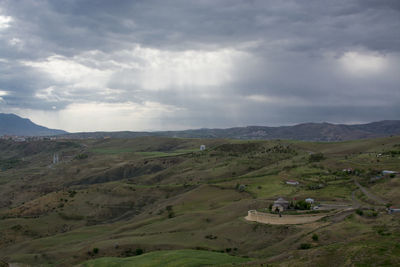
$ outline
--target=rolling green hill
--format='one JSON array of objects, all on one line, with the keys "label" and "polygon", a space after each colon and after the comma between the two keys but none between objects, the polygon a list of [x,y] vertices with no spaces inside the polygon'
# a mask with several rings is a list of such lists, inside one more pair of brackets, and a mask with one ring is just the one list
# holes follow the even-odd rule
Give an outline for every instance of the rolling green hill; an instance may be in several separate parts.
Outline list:
[{"label": "rolling green hill", "polygon": [[[230,266],[234,264],[257,266],[269,264],[275,266],[379,266],[400,264],[400,214],[387,214],[387,206],[400,206],[400,175],[381,175],[382,170],[400,171],[400,136],[385,138],[340,142],[308,142],[283,140],[255,141],[212,139],[184,139],[160,137],[140,137],[132,139],[99,139],[15,142],[0,139],[0,260],[10,263],[22,263],[34,266],[68,266],[81,264],[85,266],[130,266],[163,266],[184,264],[188,266],[215,265]],[[311,196],[320,207],[316,210],[288,210],[279,216],[270,212],[269,207],[280,196],[295,204]],[[280,223],[261,223],[245,219],[249,210],[255,210],[272,221],[281,220]],[[319,215],[323,219],[305,224],[297,223],[296,218]],[[286,180],[295,180],[300,183],[295,186],[286,184]],[[53,163],[53,154],[59,155],[59,163]],[[204,151],[198,150],[202,143],[208,148]],[[342,169],[352,168],[348,173]]]}]

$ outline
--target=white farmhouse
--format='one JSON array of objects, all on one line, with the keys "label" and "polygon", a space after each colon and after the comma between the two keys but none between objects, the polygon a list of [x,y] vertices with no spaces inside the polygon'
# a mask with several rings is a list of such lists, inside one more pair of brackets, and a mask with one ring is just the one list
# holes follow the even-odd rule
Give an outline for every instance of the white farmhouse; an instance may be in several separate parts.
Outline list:
[{"label": "white farmhouse", "polygon": [[288,180],[287,179],[286,184],[291,185],[297,185],[300,183],[298,181],[294,180]]}]

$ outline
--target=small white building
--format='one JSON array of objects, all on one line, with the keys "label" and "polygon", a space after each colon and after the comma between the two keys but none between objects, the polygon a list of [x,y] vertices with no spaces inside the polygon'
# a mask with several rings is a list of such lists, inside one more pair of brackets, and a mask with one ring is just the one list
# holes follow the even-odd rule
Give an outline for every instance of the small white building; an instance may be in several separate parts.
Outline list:
[{"label": "small white building", "polygon": [[400,213],[400,209],[399,208],[391,207],[389,209],[388,207],[388,212],[389,214],[396,213]]},{"label": "small white building", "polygon": [[206,148],[206,146],[204,145],[200,145],[200,151],[204,151]]},{"label": "small white building", "polygon": [[310,204],[314,204],[314,199],[310,198],[306,198],[305,201],[306,202]]},{"label": "small white building", "polygon": [[300,183],[298,181],[292,180],[288,180],[287,179],[286,184],[291,185],[297,185]]},{"label": "small white building", "polygon": [[384,170],[382,171],[382,175],[398,174],[397,173],[396,171]]}]

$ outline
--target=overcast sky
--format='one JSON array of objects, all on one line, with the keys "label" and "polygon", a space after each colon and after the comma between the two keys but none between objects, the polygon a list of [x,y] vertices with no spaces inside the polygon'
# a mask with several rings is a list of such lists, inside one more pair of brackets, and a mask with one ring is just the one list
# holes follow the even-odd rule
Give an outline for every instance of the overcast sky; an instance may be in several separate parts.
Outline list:
[{"label": "overcast sky", "polygon": [[400,119],[400,0],[309,0],[305,1],[231,0],[135,0],[34,0],[0,0],[0,112],[17,114],[45,126],[69,131],[124,130],[160,130],[214,127],[221,128],[252,125],[288,125],[305,122],[359,123],[388,119]]}]

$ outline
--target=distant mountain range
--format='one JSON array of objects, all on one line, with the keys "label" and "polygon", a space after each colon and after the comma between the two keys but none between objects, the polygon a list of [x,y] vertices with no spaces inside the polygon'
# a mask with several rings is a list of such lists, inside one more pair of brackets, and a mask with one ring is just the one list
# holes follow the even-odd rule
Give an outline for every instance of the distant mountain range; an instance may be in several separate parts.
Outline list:
[{"label": "distant mountain range", "polygon": [[257,126],[239,127],[224,129],[201,129],[177,131],[141,132],[131,132],[127,131],[119,132],[98,132],[76,133],[68,134],[63,136],[71,138],[102,138],[106,137],[115,138],[131,138],[143,136],[157,136],[166,137],[189,138],[219,138],[242,139],[246,140],[251,139],[257,140],[277,139],[285,139],[311,141],[338,141],[362,139],[369,138],[384,137],[392,135],[400,135],[400,120],[388,120],[371,123],[351,125],[323,123],[307,123],[290,126],[271,127],[263,126]]},{"label": "distant mountain range", "polygon": [[39,136],[53,136],[57,135],[66,138],[76,139],[95,138],[132,138],[144,136],[172,137],[181,138],[219,138],[240,139],[247,140],[251,139],[255,140],[280,139],[285,139],[311,141],[339,141],[381,137],[393,135],[400,135],[400,120],[388,120],[363,124],[346,125],[344,124],[319,123],[305,123],[292,126],[282,126],[278,127],[258,126],[239,127],[224,129],[200,129],[177,131],[137,132],[128,131],[112,132],[94,132],[68,133],[64,131],[51,129],[41,126],[35,124],[28,119],[25,119],[13,114],[4,114],[0,113],[0,135]]},{"label": "distant mountain range", "polygon": [[0,135],[6,135],[29,136],[50,136],[62,134],[66,134],[66,131],[51,129],[38,125],[34,123],[28,119],[22,118],[14,114],[8,114],[0,113]]}]

